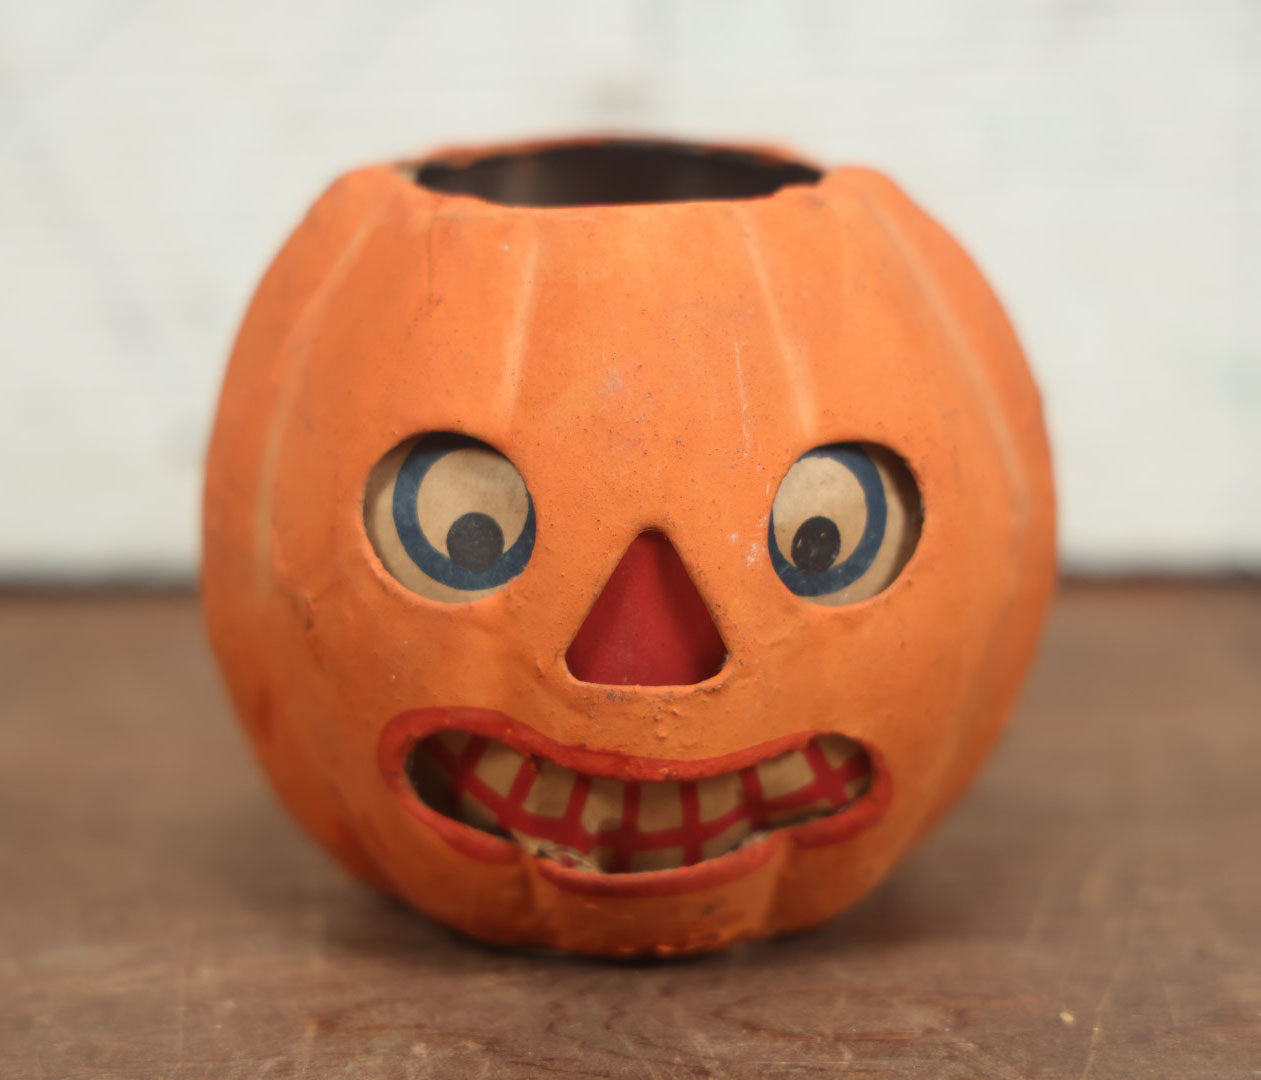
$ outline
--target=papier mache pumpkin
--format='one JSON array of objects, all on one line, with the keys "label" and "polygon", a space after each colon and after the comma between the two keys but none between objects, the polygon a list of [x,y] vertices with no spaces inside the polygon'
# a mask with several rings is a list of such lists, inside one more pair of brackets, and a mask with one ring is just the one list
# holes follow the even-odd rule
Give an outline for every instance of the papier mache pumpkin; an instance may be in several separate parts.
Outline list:
[{"label": "papier mache pumpkin", "polygon": [[822,922],[869,891],[967,784],[1011,708],[1031,656],[1053,581],[1053,491],[1039,398],[1005,314],[967,255],[890,181],[864,168],[823,172],[766,150],[593,139],[452,152],[343,176],[318,201],[262,279],[232,355],[210,448],[205,503],[204,601],[212,642],[257,754],[290,810],[351,872],[479,939],[603,954],[690,953]]}]

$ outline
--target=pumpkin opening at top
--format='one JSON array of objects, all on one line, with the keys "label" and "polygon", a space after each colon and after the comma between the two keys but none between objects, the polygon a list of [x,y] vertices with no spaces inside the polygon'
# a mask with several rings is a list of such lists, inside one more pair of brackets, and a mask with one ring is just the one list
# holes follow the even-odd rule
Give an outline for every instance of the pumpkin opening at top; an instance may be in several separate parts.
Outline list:
[{"label": "pumpkin opening at top", "polygon": [[474,196],[493,203],[512,206],[549,207],[632,204],[751,198],[770,195],[788,185],[816,184],[823,175],[808,164],[768,154],[663,141],[618,139],[537,146],[486,155],[437,157],[421,164],[415,171],[416,183],[438,193]]}]

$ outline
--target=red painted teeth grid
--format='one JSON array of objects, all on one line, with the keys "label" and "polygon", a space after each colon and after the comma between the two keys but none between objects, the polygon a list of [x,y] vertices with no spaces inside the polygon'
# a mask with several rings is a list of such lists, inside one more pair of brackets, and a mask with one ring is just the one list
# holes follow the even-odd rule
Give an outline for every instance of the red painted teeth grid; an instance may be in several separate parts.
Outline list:
[{"label": "red painted teeth grid", "polygon": [[674,828],[641,832],[638,825],[642,781],[624,781],[622,821],[618,827],[591,833],[579,820],[591,786],[591,776],[576,772],[566,808],[560,818],[528,812],[522,804],[539,772],[537,760],[526,756],[506,796],[500,794],[474,773],[492,739],[474,734],[458,755],[434,738],[426,739],[422,747],[450,780],[453,793],[473,797],[495,816],[504,831],[517,832],[588,855],[601,846],[612,851],[608,872],[628,872],[631,854],[681,846],[686,866],[703,860],[702,846],[738,822],[747,820],[754,831],[772,827],[771,815],[803,808],[824,798],[834,811],[851,803],[845,787],[869,773],[866,757],[860,750],[835,767],[829,764],[820,746],[813,740],[802,749],[814,779],[788,796],[765,797],[754,765],[738,771],[745,800],[725,814],[708,822],[700,821],[697,781],[679,781],[683,824]]}]

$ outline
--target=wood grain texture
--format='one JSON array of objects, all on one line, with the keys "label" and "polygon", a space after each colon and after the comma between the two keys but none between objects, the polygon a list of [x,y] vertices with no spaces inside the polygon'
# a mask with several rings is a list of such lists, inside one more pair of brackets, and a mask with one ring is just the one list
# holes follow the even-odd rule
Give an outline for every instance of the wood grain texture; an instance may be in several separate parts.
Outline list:
[{"label": "wood grain texture", "polygon": [[1225,585],[1071,586],[1060,597],[1025,701],[1007,737],[967,799],[873,897],[820,931],[689,962],[624,965],[494,951],[468,943],[349,880],[289,824],[249,760],[209,661],[192,599],[182,596],[2,597],[0,609],[0,1077],[192,1078],[552,1076],[607,1077],[907,1076],[1020,1078],[1255,1077],[1261,1065],[1261,785],[1261,587]]}]

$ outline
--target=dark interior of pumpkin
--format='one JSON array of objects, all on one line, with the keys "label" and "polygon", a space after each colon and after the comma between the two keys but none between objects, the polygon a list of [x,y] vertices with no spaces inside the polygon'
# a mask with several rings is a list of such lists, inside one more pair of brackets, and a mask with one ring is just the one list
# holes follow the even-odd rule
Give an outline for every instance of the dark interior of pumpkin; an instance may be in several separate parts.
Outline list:
[{"label": "dark interior of pumpkin", "polygon": [[754,153],[689,144],[632,140],[613,140],[602,142],[558,145],[460,160],[430,160],[417,168],[416,182],[440,193],[468,195],[504,205],[546,207],[656,203],[699,200],[745,199],[769,195],[788,185],[817,183],[821,172],[803,163]]}]

